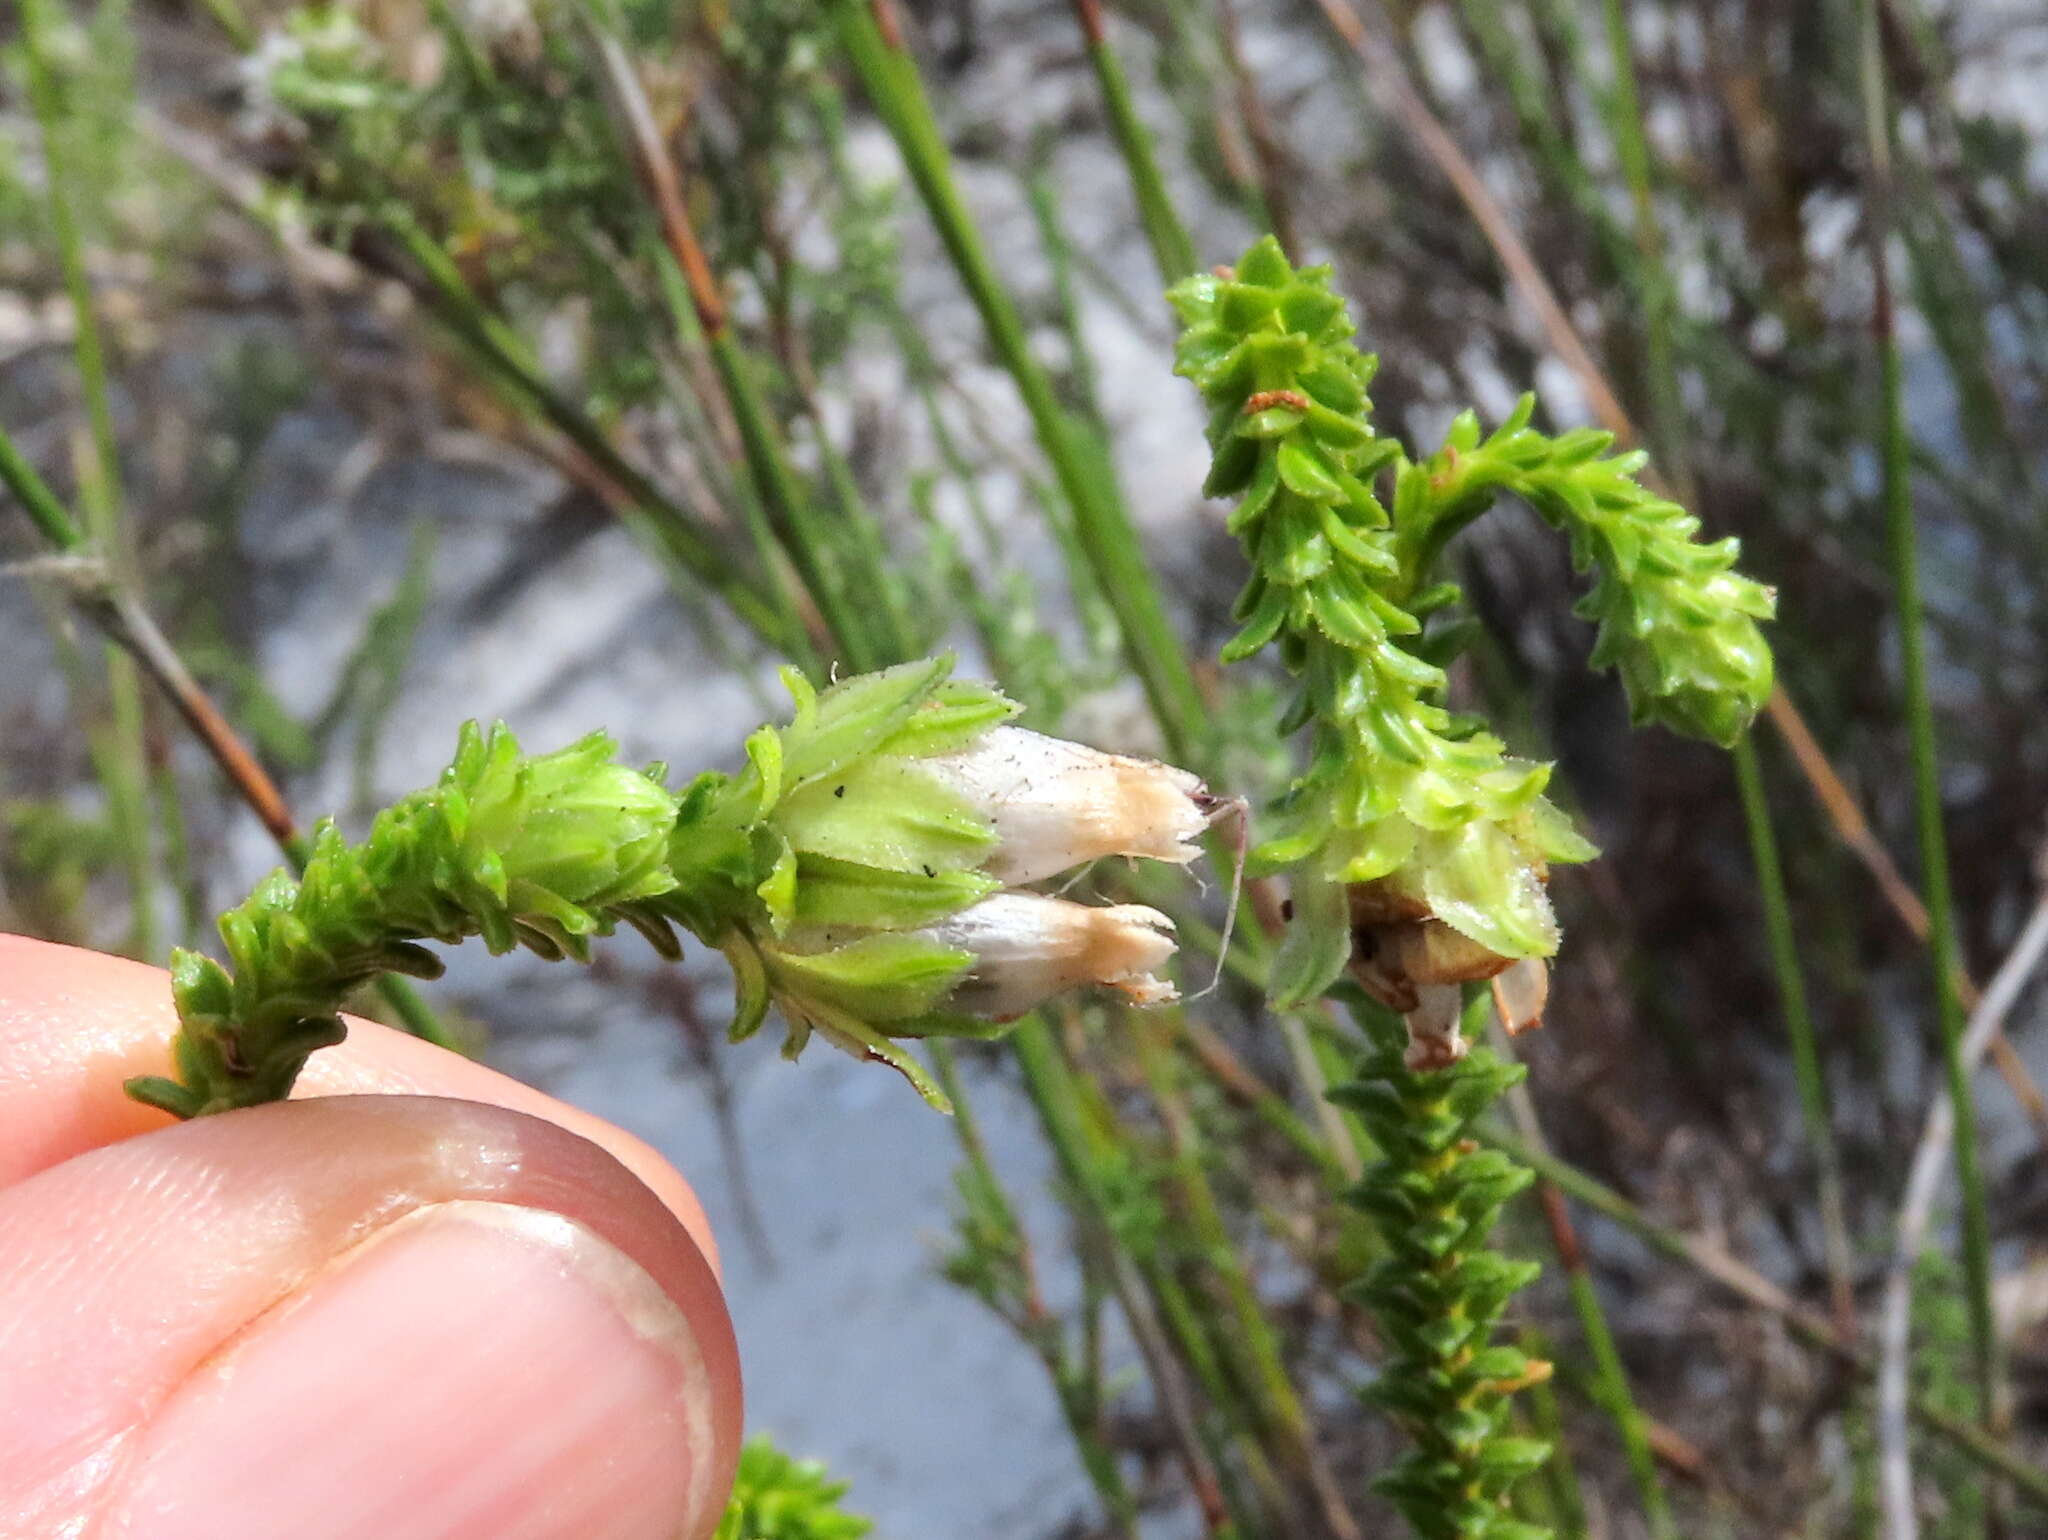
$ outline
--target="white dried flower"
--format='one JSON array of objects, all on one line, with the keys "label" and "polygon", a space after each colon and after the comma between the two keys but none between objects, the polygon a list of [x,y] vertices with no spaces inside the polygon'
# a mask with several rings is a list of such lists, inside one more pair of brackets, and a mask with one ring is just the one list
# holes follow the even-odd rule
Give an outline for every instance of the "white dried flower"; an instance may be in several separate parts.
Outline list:
[{"label": "white dried flower", "polygon": [[1469,1048],[1461,1032],[1463,1005],[1461,988],[1455,984],[1425,984],[1416,987],[1417,1005],[1404,1016],[1409,1042],[1403,1061],[1409,1069],[1418,1072],[1445,1068],[1465,1057]]},{"label": "white dried flower", "polygon": [[1056,994],[1089,983],[1115,988],[1139,1005],[1161,1004],[1178,998],[1174,985],[1155,974],[1175,952],[1174,925],[1166,915],[1143,905],[1091,906],[1031,893],[1003,892],[985,898],[919,933],[942,945],[972,953],[974,960],[951,995],[950,1003],[961,1010],[999,1020],[1015,1018]]},{"label": "white dried flower", "polygon": [[997,840],[983,868],[1006,885],[1033,882],[1105,856],[1120,855],[1187,864],[1200,853],[1194,842],[1209,824],[1212,805],[1198,776],[1156,761],[1112,754],[1008,725],[993,728],[956,753],[920,760],[920,768],[938,778],[992,824]]}]

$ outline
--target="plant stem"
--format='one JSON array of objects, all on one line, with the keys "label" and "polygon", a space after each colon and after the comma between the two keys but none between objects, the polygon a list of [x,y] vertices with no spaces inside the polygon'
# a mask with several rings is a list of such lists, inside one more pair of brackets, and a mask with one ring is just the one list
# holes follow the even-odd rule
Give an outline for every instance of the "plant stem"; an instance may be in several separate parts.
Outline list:
[{"label": "plant stem", "polygon": [[1312,1424],[1287,1372],[1278,1337],[1260,1301],[1250,1273],[1232,1241],[1206,1170],[1201,1135],[1176,1078],[1175,1063],[1159,1040],[1162,1031],[1156,1023],[1133,1018],[1129,1023],[1142,1069],[1167,1131],[1175,1173],[1196,1248],[1221,1285],[1234,1322],[1222,1340],[1235,1359],[1246,1360],[1242,1372],[1253,1390],[1260,1417],[1279,1445],[1286,1462],[1306,1480],[1330,1532],[1341,1540],[1358,1540],[1361,1532],[1316,1445]]},{"label": "plant stem", "polygon": [[1808,1143],[1816,1162],[1819,1206],[1834,1312],[1845,1328],[1854,1323],[1855,1307],[1851,1282],[1853,1263],[1847,1231],[1838,1151],[1833,1138],[1826,1085],[1804,983],[1794,922],[1754,741],[1747,736],[1731,750],[1764,913],[1766,933],[1791,1049]]},{"label": "plant stem", "polygon": [[[1646,1432],[1646,1419],[1637,1403],[1564,1198],[1556,1184],[1539,1177],[1535,1193],[1567,1284],[1572,1305],[1594,1365],[1593,1398],[1615,1425],[1654,1540],[1676,1540],[1677,1535]],[[1516,1084],[1506,1094],[1510,1115],[1523,1139],[1533,1148],[1547,1152],[1547,1144],[1527,1084]],[[1511,1041],[1496,1023],[1491,1034],[1495,1049],[1505,1060],[1513,1057]]]},{"label": "plant stem", "polygon": [[1645,133],[1625,0],[1604,0],[1604,15],[1613,79],[1606,103],[1610,127],[1629,192],[1642,259],[1639,285],[1644,306],[1643,335],[1647,357],[1653,436],[1659,460],[1675,483],[1685,484],[1683,409],[1673,345],[1678,318],[1676,290],[1666,263],[1654,204],[1649,147]]},{"label": "plant stem", "polygon": [[1061,1169],[1081,1202],[1080,1211],[1106,1244],[1113,1284],[1148,1368],[1163,1411],[1175,1432],[1175,1444],[1210,1536],[1230,1534],[1237,1503],[1228,1497],[1209,1440],[1188,1400],[1186,1387],[1166,1345],[1157,1318],[1143,1301],[1132,1260],[1119,1243],[1107,1216],[1107,1204],[1089,1150],[1081,1115],[1051,1031],[1042,1018],[1033,1015],[1018,1026],[1009,1039],[1030,1096],[1042,1119]]},{"label": "plant stem", "polygon": [[980,1191],[987,1195],[1020,1259],[1030,1297],[1019,1305],[1024,1318],[1013,1322],[1043,1362],[1049,1374],[1082,1464],[1104,1505],[1114,1532],[1124,1540],[1137,1540],[1137,1506],[1116,1463],[1115,1454],[1101,1436],[1096,1385],[1077,1383],[1058,1321],[1038,1298],[1028,1238],[995,1172],[959,1074],[953,1045],[942,1038],[934,1038],[929,1045],[939,1082],[954,1109],[956,1136]]},{"label": "plant stem", "polygon": [[[877,611],[857,604],[839,560],[843,547],[819,521],[813,499],[798,479],[731,324],[729,308],[688,214],[679,174],[658,128],[633,64],[605,17],[602,3],[590,3],[583,8],[632,161],[654,205],[667,256],[680,274],[736,427],[755,493],[779,527],[781,549],[787,553],[849,665],[862,673],[898,660],[872,639],[867,621]],[[863,573],[863,588],[879,582],[878,572]],[[673,301],[674,282],[664,281],[662,292]]]},{"label": "plant stem", "polygon": [[47,56],[54,19],[51,0],[22,0],[21,17],[29,94],[43,143],[50,230],[73,314],[75,359],[91,434],[97,494],[86,501],[116,511],[122,499],[119,458],[102,340],[78,222],[68,194],[76,179],[65,142],[65,109]]},{"label": "plant stem", "polygon": [[1290,259],[1299,262],[1301,250],[1295,219],[1287,158],[1243,51],[1235,0],[1215,0],[1216,34],[1236,99],[1236,108],[1250,143],[1263,225],[1270,230]]},{"label": "plant stem", "polygon": [[[59,554],[74,559],[75,566],[59,574],[73,603],[113,642],[128,652],[208,752],[237,796],[256,814],[295,870],[302,870],[308,849],[276,784],[194,678],[138,600],[101,563],[82,530],[4,430],[0,428],[0,478]],[[401,979],[387,977],[379,983],[380,994],[413,1034],[452,1049],[459,1044],[415,990]]]},{"label": "plant stem", "polygon": [[917,71],[898,39],[887,38],[867,0],[837,0],[840,38],[899,151],[963,284],[979,311],[990,341],[1016,385],[1075,522],[1081,545],[1120,624],[1126,655],[1142,681],[1170,751],[1183,763],[1196,759],[1207,708],[1168,614],[1099,443],[1084,445],[1086,430],[1061,411],[1048,374],[1032,353],[1023,323],[953,179],[948,151]]},{"label": "plant stem", "polygon": [[[1815,1165],[1826,1263],[1837,1317],[1846,1325],[1853,1321],[1852,1265],[1837,1152],[1822,1069],[1796,942],[1784,871],[1753,741],[1746,734],[1731,751],[1766,924],[1767,938],[1797,1080],[1806,1137]],[[1683,441],[1682,401],[1671,335],[1677,323],[1676,287],[1669,269],[1653,201],[1650,151],[1644,129],[1624,0],[1605,0],[1605,18],[1615,82],[1609,97],[1609,121],[1633,203],[1640,260],[1637,270],[1644,306],[1652,413],[1659,449],[1675,481],[1691,491],[1680,449]]]},{"label": "plant stem", "polygon": [[1996,1426],[2001,1368],[1991,1293],[1990,1228],[1978,1148],[1974,1098],[1963,1050],[1964,1017],[1953,981],[1959,962],[1942,808],[1933,710],[1927,672],[1900,350],[1895,329],[1889,267],[1892,192],[1891,131],[1877,0],[1861,0],[1858,59],[1865,118],[1866,202],[1874,294],[1872,327],[1880,358],[1880,402],[1885,525],[1896,590],[1904,701],[1914,781],[1916,825],[1929,920],[1938,1025],[1949,1096],[1955,1110],[1955,1156],[1962,1201],[1963,1258],[1980,1416],[1987,1430]]},{"label": "plant stem", "polygon": [[1071,0],[1088,56],[1096,75],[1113,136],[1129,172],[1140,220],[1162,283],[1170,284],[1199,270],[1199,255],[1167,191],[1156,160],[1152,137],[1136,113],[1127,78],[1116,53],[1108,41],[1101,0]]},{"label": "plant stem", "polygon": [[[1531,1386],[1527,1394],[1527,1407],[1538,1436],[1551,1446],[1553,1452],[1543,1471],[1543,1483],[1548,1493],[1553,1527],[1569,1538],[1587,1534],[1587,1519],[1569,1439],[1560,1414],[1556,1392],[1550,1381]],[[1521,1347],[1532,1358],[1550,1362],[1554,1355],[1549,1343],[1534,1328],[1523,1332]]]},{"label": "plant stem", "polygon": [[[1476,1138],[1513,1156],[1578,1201],[1618,1223],[1661,1255],[1687,1264],[1745,1302],[1772,1314],[1807,1345],[1828,1352],[1868,1380],[1877,1372],[1875,1363],[1858,1343],[1841,1332],[1830,1318],[1801,1304],[1748,1265],[1718,1247],[1656,1222],[1625,1196],[1563,1160],[1533,1149],[1526,1141],[1497,1126],[1481,1124],[1474,1129]],[[2005,1443],[1972,1424],[1945,1413],[1924,1395],[1911,1400],[1912,1416],[1980,1466],[2013,1482],[2016,1488],[2048,1512],[2048,1471],[2030,1463]]]},{"label": "plant stem", "polygon": [[[72,192],[84,184],[68,153],[66,105],[49,61],[50,34],[57,20],[50,0],[25,0],[21,14],[28,89],[43,145],[49,224],[73,318],[73,352],[88,424],[90,452],[78,454],[78,481],[91,535],[109,562],[120,562],[122,479],[103,341]],[[110,642],[103,649],[111,717],[94,736],[93,759],[107,799],[109,819],[122,853],[132,903],[128,951],[143,960],[155,960],[161,947],[156,910],[158,874],[149,810],[149,768],[144,744],[140,685],[133,660]]]},{"label": "plant stem", "polygon": [[790,657],[807,657],[810,642],[759,577],[741,572],[695,516],[661,491],[651,479],[625,459],[600,427],[547,381],[523,340],[476,296],[438,241],[421,228],[406,209],[389,203],[381,209],[383,227],[396,239],[426,284],[429,309],[465,344],[495,384],[544,419],[588,459],[610,490],[617,515],[652,549],[672,577],[685,573],[716,595],[757,634]]}]

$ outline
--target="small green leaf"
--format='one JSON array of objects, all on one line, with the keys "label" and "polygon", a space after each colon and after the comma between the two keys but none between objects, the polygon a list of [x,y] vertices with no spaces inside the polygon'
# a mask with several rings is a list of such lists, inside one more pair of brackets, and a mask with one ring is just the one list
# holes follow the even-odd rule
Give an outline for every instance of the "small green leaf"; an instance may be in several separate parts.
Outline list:
[{"label": "small green leaf", "polygon": [[929,1012],[948,994],[973,962],[972,954],[910,934],[876,934],[816,954],[797,954],[777,949],[765,959],[777,991],[841,1009],[870,1022],[909,1018]]},{"label": "small green leaf", "polygon": [[952,670],[953,660],[949,654],[847,679],[818,696],[815,712],[784,731],[785,777],[792,792],[847,769],[864,756],[877,752],[884,741],[907,724],[912,714],[929,699]]},{"label": "small green leaf", "polygon": [[1268,992],[1275,1009],[1288,1010],[1324,993],[1343,973],[1352,953],[1352,938],[1347,894],[1342,883],[1306,869],[1297,872],[1291,891],[1293,913],[1282,945],[1275,958],[1268,983]]},{"label": "small green leaf", "polygon": [[1000,887],[995,879],[973,871],[937,871],[933,875],[867,866],[807,852],[797,860],[794,919],[803,926],[862,926],[880,929],[904,929],[933,924]]},{"label": "small green leaf", "polygon": [[1298,441],[1288,441],[1280,444],[1275,455],[1281,482],[1295,494],[1316,503],[1335,503],[1342,498],[1344,492],[1316,450]]},{"label": "small green leaf", "polygon": [[752,943],[743,937],[736,937],[722,949],[733,971],[735,988],[734,1017],[728,1032],[730,1040],[738,1042],[757,1032],[764,1020],[771,1000],[767,971],[759,953]]}]

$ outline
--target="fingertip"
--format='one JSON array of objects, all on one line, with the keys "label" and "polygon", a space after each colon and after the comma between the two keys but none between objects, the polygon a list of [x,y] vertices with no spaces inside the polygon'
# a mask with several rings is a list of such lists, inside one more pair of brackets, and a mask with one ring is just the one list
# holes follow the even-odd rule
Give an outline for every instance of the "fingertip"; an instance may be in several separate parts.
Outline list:
[{"label": "fingertip", "polygon": [[99,1514],[109,1535],[236,1534],[442,1536],[709,1535],[737,1464],[741,1419],[738,1356],[724,1299],[706,1258],[677,1218],[610,1154],[549,1122],[477,1103],[385,1095],[282,1104],[179,1126],[75,1158],[0,1194],[0,1228],[27,1239],[0,1272],[0,1332],[12,1370],[8,1409],[0,1409],[0,1493],[44,1493],[39,1522]]},{"label": "fingertip", "polygon": [[[0,1189],[88,1150],[170,1125],[168,1116],[127,1097],[122,1087],[131,1076],[167,1073],[176,1020],[167,973],[159,968],[78,948],[0,934]],[[377,1023],[351,1018],[347,1041],[312,1057],[294,1095],[302,1097],[395,1093],[459,1098],[518,1111],[558,1124],[608,1150],[664,1202],[685,1226],[715,1271],[719,1256],[708,1218],[688,1182],[643,1140],[486,1067]]]}]

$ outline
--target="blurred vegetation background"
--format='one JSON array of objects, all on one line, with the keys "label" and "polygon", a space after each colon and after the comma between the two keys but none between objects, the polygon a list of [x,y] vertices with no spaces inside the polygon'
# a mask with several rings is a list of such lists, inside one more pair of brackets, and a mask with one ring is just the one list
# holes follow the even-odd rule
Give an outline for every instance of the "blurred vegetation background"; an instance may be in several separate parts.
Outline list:
[{"label": "blurred vegetation background", "polygon": [[[1554,884],[1568,936],[1509,1141],[1551,1179],[1509,1212],[1506,1249],[1548,1262],[1514,1324],[1560,1366],[1528,1416],[1560,1452],[1522,1494],[1527,1518],[1582,1535],[1899,1534],[1879,1480],[1903,1475],[1927,1534],[2048,1533],[2047,1045],[2024,981],[2048,795],[2048,15],[2023,0],[1112,0],[377,0],[299,7],[220,0],[16,0],[0,13],[0,412],[13,494],[0,527],[0,924],[153,960],[190,943],[319,815],[359,821],[439,764],[465,716],[504,716],[536,747],[608,726],[636,753],[691,765],[731,759],[785,659],[822,674],[958,646],[1051,732],[1178,759],[1261,806],[1293,763],[1272,732],[1282,682],[1215,668],[1243,566],[1199,486],[1206,457],[1194,393],[1173,378],[1164,283],[1273,231],[1297,258],[1331,262],[1380,358],[1378,414],[1427,450],[1467,405],[1490,427],[1531,387],[1551,428],[1590,422],[1653,450],[1655,473],[1779,593],[1780,697],[1742,755],[1630,730],[1614,682],[1587,675],[1570,562],[1535,517],[1513,509],[1461,539],[1457,562],[1487,624],[1456,687],[1523,751],[1559,759],[1558,790],[1606,852]],[[1353,1398],[1379,1348],[1342,1288],[1379,1242],[1332,1199],[1364,1159],[1359,1126],[1320,1097],[1355,1048],[1332,1022],[1263,1012],[1257,926],[1217,995],[1156,1015],[1092,1006],[938,1068],[964,1095],[955,1127],[832,1069],[787,1070],[712,1044],[719,984],[617,943],[593,977],[464,966],[427,1001],[365,1002],[627,1121],[684,1162],[717,1162],[756,1407],[799,1453],[824,1453],[889,1534],[1367,1536],[1393,1522],[1365,1485],[1398,1440]],[[2016,954],[1966,1126],[1982,1166],[1909,1202],[1908,1167],[1946,1084],[1925,897],[1954,930],[1954,1015]],[[1929,707],[1914,712],[1886,493],[1916,523]],[[1108,870],[1090,880],[1175,913],[1198,987],[1223,899]],[[1907,1470],[1867,1373],[1889,1354],[1918,1400]],[[1914,755],[1936,759],[1948,882],[1916,817]],[[1879,1332],[1889,1271],[1913,1277],[1904,1344]]]}]

